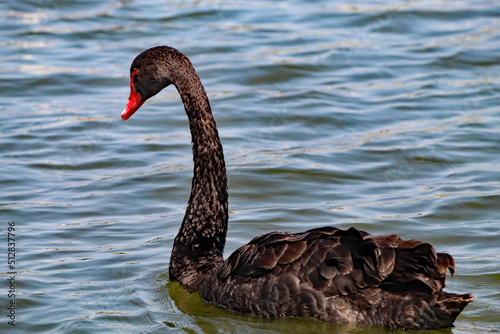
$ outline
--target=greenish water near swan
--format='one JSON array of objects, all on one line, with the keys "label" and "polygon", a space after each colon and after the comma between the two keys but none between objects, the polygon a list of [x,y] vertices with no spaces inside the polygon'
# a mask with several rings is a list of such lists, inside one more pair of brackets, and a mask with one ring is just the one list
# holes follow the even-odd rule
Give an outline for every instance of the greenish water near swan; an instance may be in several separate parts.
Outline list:
[{"label": "greenish water near swan", "polygon": [[[500,3],[488,1],[362,1],[358,2],[300,1],[6,1],[0,2],[0,206],[1,212],[0,331],[12,333],[151,333],[179,332],[200,333],[393,333],[383,328],[326,324],[309,319],[263,319],[235,314],[203,303],[197,294],[188,294],[168,279],[168,263],[173,239],[179,227],[189,195],[192,172],[190,137],[183,107],[173,87],[148,101],[127,124],[119,118],[129,96],[129,64],[138,53],[152,46],[166,44],[178,48],[192,59],[209,95],[226,156],[230,196],[230,220],[226,255],[261,233],[277,230],[295,232],[326,225],[355,226],[375,234],[396,233],[407,239],[421,239],[454,256],[458,272],[446,282],[448,292],[473,292],[476,297],[451,328],[431,333],[494,333],[500,331],[500,24]],[[9,297],[8,224],[15,221],[15,297]],[[15,298],[15,328],[8,324],[8,305]]]}]

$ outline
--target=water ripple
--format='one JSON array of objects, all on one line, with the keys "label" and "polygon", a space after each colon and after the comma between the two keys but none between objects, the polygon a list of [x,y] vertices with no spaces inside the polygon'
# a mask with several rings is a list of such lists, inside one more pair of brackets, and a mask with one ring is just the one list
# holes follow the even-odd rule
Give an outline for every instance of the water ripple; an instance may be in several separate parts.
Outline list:
[{"label": "water ripple", "polygon": [[[402,237],[423,239],[454,255],[458,272],[447,284],[450,291],[474,292],[477,297],[447,333],[496,332],[500,318],[498,237],[499,163],[499,5],[488,1],[367,1],[358,3],[242,1],[99,1],[76,2],[54,1],[5,1],[0,3],[0,74],[0,169],[2,188],[0,205],[6,221],[16,221],[19,230],[18,299],[19,325],[24,332],[153,333],[167,331],[285,333],[389,333],[386,329],[325,324],[305,319],[262,319],[235,314],[203,303],[197,294],[189,294],[168,280],[169,254],[189,197],[192,168],[190,138],[186,118],[177,92],[172,87],[150,100],[126,125],[118,118],[129,94],[128,68],[135,55],[149,46],[165,44],[173,45],[190,56],[207,89],[227,157],[230,197],[230,224],[226,252],[232,251],[260,233],[273,230],[297,231],[331,224],[346,228],[354,225],[374,233],[399,233]],[[7,269],[0,267],[0,276],[7,277]],[[0,296],[0,305],[7,303],[6,295]]]}]

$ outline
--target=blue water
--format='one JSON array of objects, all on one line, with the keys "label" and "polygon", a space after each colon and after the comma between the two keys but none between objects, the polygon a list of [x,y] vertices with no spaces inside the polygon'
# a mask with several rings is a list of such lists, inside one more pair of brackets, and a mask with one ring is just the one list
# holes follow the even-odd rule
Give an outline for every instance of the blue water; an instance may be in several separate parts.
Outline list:
[{"label": "blue water", "polygon": [[[451,328],[430,333],[500,333],[500,3],[493,1],[373,1],[342,2],[320,1],[4,1],[0,2],[0,234],[0,331],[8,333],[389,333],[385,328],[325,324],[309,319],[263,319],[235,314],[203,303],[197,294],[189,294],[168,280],[168,263],[173,239],[179,227],[189,195],[192,172],[191,150],[187,119],[177,92],[171,87],[149,101],[126,124],[119,118],[129,95],[129,65],[136,55],[151,46],[168,44],[190,56],[209,95],[227,160],[230,197],[230,220],[226,255],[263,232],[278,230],[296,232],[320,226],[357,227],[375,234],[398,233],[402,238],[429,241],[439,250],[454,255],[457,273],[446,281],[449,292],[473,292],[476,297]],[[8,268],[8,222],[14,222],[15,266]],[[9,302],[16,300],[15,327],[8,324]],[[15,275],[14,297],[9,297],[10,277]]]}]

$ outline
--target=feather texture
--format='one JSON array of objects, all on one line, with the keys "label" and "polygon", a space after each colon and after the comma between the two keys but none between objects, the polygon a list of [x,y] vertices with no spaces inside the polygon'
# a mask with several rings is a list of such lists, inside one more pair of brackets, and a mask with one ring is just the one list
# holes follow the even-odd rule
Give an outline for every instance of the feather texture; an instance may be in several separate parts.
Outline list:
[{"label": "feather texture", "polygon": [[454,270],[452,258],[447,254],[437,253],[430,244],[413,241],[404,241],[395,235],[375,237],[353,228],[346,231],[330,227],[326,227],[299,233],[282,233],[274,232],[255,238],[248,244],[233,252],[199,288],[201,295],[205,300],[235,311],[267,317],[286,316],[312,316],[321,320],[340,323],[362,323],[414,329],[425,329],[450,326],[456,317],[470,300],[471,295],[455,295],[442,292],[446,269]]}]

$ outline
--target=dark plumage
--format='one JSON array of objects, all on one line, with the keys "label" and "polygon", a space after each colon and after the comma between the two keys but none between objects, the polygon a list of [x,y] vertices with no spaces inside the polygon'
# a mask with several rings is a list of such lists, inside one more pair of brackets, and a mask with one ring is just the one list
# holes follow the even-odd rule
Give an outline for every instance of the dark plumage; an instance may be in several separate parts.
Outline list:
[{"label": "dark plumage", "polygon": [[169,268],[170,280],[177,281],[190,291],[198,290],[204,300],[234,311],[265,317],[290,316],[312,316],[324,321],[340,323],[360,323],[410,329],[430,329],[450,326],[463,309],[473,298],[470,294],[457,295],[444,292],[446,269],[454,274],[455,264],[451,255],[436,252],[430,244],[412,240],[403,242],[397,235],[376,236],[351,228],[347,231],[332,227],[319,228],[300,233],[286,233],[274,232],[256,237],[248,244],[238,249],[224,261],[223,255],[228,223],[227,179],[222,147],[206,93],[197,74],[188,58],[174,48],[161,46],[144,51],[133,62],[131,68],[131,95],[121,118],[126,120],[149,98],[171,83],[176,87],[182,99],[189,121],[193,145],[194,175],[189,203],[172,251]]}]

